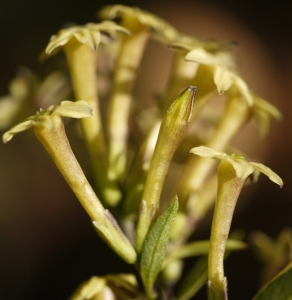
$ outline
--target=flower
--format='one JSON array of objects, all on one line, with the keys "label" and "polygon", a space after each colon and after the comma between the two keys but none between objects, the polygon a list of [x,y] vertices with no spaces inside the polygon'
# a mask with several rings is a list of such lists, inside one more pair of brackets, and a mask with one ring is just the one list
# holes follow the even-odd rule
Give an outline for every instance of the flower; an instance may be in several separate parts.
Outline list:
[{"label": "flower", "polygon": [[94,49],[98,47],[100,43],[106,43],[106,37],[116,37],[116,32],[119,31],[129,35],[129,31],[122,27],[111,21],[104,21],[100,23],[89,23],[83,26],[75,26],[60,30],[57,34],[52,36],[48,45],[45,50],[47,55],[54,55],[59,51],[61,47],[67,44],[70,40],[74,38],[82,44],[85,44]]},{"label": "flower", "polygon": [[211,158],[216,158],[222,161],[228,162],[234,169],[236,173],[236,176],[240,179],[248,178],[253,172],[258,171],[266,175],[269,179],[277,184],[281,187],[283,186],[283,182],[281,178],[274,172],[271,169],[260,163],[252,162],[248,162],[241,156],[234,154],[230,156],[226,153],[214,150],[214,149],[203,146],[191,148],[190,153],[198,155],[202,157]]},{"label": "flower", "polygon": [[53,130],[61,125],[61,117],[65,117],[80,118],[89,117],[92,115],[92,111],[90,107],[85,100],[80,100],[76,102],[67,101],[63,101],[58,105],[52,105],[47,109],[42,109],[33,116],[27,118],[17,125],[13,127],[8,131],[4,133],[3,138],[3,142],[5,143],[11,140],[14,135],[18,133],[26,130],[34,126],[39,127],[45,127],[48,129]]},{"label": "flower", "polygon": [[194,61],[200,64],[215,65],[221,65],[233,69],[236,65],[234,56],[229,52],[234,48],[236,43],[232,41],[226,41],[222,42],[213,39],[201,40],[191,37],[185,35],[181,35],[177,42],[170,44],[170,47],[179,49],[183,50],[187,52],[185,59],[187,61]]},{"label": "flower", "polygon": [[109,38],[116,38],[117,32],[130,33],[126,29],[111,21],[105,21],[97,24],[89,23],[83,26],[76,26],[61,30],[57,34],[52,37],[46,49],[47,55],[55,53],[63,46],[70,72],[75,99],[83,99],[88,102],[93,111],[94,117],[92,118],[81,119],[81,126],[88,151],[95,179],[95,186],[99,195],[103,200],[111,205],[117,205],[121,198],[121,193],[114,182],[106,175],[107,161],[107,149],[101,117],[98,90],[98,77],[96,73],[96,66],[95,62],[97,58],[95,50],[100,43],[106,44]]},{"label": "flower", "polygon": [[270,180],[282,187],[283,183],[281,178],[269,168],[260,163],[248,162],[241,156],[233,154],[230,156],[225,153],[203,146],[192,148],[191,153],[201,156],[201,157],[214,158],[221,160],[218,170],[218,183],[217,196],[212,223],[208,261],[208,297],[211,299],[227,299],[227,280],[224,274],[224,268],[223,264],[226,244],[229,233],[235,207],[240,193],[248,177],[255,172],[261,172],[268,176]]},{"label": "flower", "polygon": [[33,116],[26,119],[22,122],[12,128],[3,135],[3,143],[8,142],[15,134],[33,127],[37,137],[44,146],[55,163],[57,167],[83,207],[91,218],[98,234],[128,263],[134,263],[137,258],[136,252],[130,242],[122,232],[117,222],[107,209],[106,211],[90,185],[71,148],[67,137],[61,117],[85,118],[92,116],[92,110],[85,100],[80,100],[75,102],[68,101],[64,101],[59,105],[51,105],[47,110],[42,109]]},{"label": "flower", "polygon": [[[156,33],[159,33],[160,37],[167,41],[172,41],[176,38],[178,34],[176,30],[168,23],[162,19],[144,10],[142,10],[136,7],[132,7],[121,5],[109,5],[100,10],[97,14],[103,19],[113,19],[119,17],[123,19],[134,19],[138,20],[140,24],[144,25],[146,27],[153,28]],[[123,25],[123,20],[122,23]]]},{"label": "flower", "polygon": [[233,56],[225,51],[221,50],[219,46],[217,51],[207,51],[207,49],[197,47],[189,51],[185,57],[185,60],[195,62],[204,65],[211,66],[214,78],[215,84],[220,95],[226,91],[232,88],[232,92],[241,95],[243,99],[247,102],[249,106],[253,106],[253,99],[248,87],[244,80],[233,70],[235,66],[234,60]]}]

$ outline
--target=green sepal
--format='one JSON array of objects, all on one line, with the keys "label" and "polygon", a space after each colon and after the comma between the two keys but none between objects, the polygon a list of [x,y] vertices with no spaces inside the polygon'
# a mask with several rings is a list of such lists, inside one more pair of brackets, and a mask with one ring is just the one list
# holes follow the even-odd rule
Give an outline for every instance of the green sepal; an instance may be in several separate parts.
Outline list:
[{"label": "green sepal", "polygon": [[140,266],[141,270],[141,276],[144,284],[145,290],[149,299],[155,299],[156,295],[153,290],[153,286],[160,270],[166,253],[166,248],[169,238],[170,233],[179,205],[177,196],[175,196],[170,202],[167,208],[157,220],[153,225],[145,241],[144,245],[142,249]]},{"label": "green sepal", "polygon": [[291,262],[286,266],[287,267],[283,270],[272,280],[262,289],[259,292],[253,299],[254,300],[275,300],[273,299],[282,300],[292,300],[292,262]]}]

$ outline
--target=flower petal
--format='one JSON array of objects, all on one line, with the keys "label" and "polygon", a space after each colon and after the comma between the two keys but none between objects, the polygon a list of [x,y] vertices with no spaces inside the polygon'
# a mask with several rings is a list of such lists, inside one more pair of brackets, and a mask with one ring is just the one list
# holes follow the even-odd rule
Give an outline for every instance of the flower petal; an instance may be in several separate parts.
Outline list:
[{"label": "flower petal", "polygon": [[11,140],[14,135],[18,133],[26,130],[34,126],[34,121],[31,119],[27,119],[22,122],[11,128],[9,131],[5,132],[2,138],[4,143],[6,143]]},{"label": "flower petal", "polygon": [[118,32],[122,32],[129,35],[129,31],[122,27],[111,21],[104,21],[100,23],[89,23],[83,26],[75,26],[65,29],[60,30],[57,34],[52,36],[48,45],[45,51],[47,55],[54,54],[58,53],[58,48],[68,43],[72,38],[76,38],[81,44],[86,44],[95,50],[102,41],[101,37],[101,33],[105,32],[111,36],[113,36]]},{"label": "flower petal", "polygon": [[142,10],[136,7],[132,7],[121,5],[108,5],[98,12],[99,17],[103,19],[113,19],[117,17],[125,18],[129,16],[131,18],[135,17],[141,24],[154,29],[160,36],[159,38],[168,42],[172,41],[178,37],[178,33],[169,23],[162,19],[154,15],[147,11]]},{"label": "flower petal", "polygon": [[260,163],[252,162],[249,163],[256,169],[267,176],[269,179],[277,184],[281,187],[283,186],[283,182],[281,178],[274,172],[271,169]]},{"label": "flower petal", "polygon": [[244,157],[233,154],[230,156],[225,153],[203,146],[199,146],[201,147],[196,147],[190,150],[191,153],[198,155],[202,157],[215,158],[228,162],[232,165],[235,171],[238,178],[246,178],[250,175],[256,170],[264,174],[269,177],[269,179],[277,184],[281,187],[283,186],[283,182],[281,178],[269,168],[260,163],[251,162],[247,162]]},{"label": "flower petal", "polygon": [[252,107],[254,103],[253,98],[246,83],[245,82],[242,78],[235,74],[234,75],[234,85],[235,85],[237,89],[247,102],[248,106]]},{"label": "flower petal", "polygon": [[83,118],[92,116],[92,110],[88,103],[84,100],[80,100],[75,102],[69,101],[62,101],[59,105],[54,108],[52,114],[57,114],[60,116],[65,117],[78,118]]},{"label": "flower petal", "polygon": [[225,68],[220,66],[216,66],[214,72],[214,81],[218,91],[219,95],[221,95],[227,90],[230,88],[233,82],[233,78],[232,73]]}]

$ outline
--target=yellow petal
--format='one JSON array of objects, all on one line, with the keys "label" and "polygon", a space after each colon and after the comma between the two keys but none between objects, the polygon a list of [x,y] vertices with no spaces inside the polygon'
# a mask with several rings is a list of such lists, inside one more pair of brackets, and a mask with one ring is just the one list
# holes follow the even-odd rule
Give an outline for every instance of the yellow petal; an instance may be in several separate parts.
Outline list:
[{"label": "yellow petal", "polygon": [[147,11],[142,10],[136,7],[132,7],[121,5],[110,5],[105,7],[98,12],[99,17],[103,19],[113,19],[117,17],[126,18],[128,17],[135,18],[143,25],[154,29],[156,33],[159,33],[160,37],[165,40],[169,42],[174,40],[178,36],[178,32],[166,21],[154,15]]},{"label": "yellow petal", "polygon": [[217,88],[218,92],[220,95],[230,88],[233,82],[233,78],[232,73],[225,68],[220,66],[216,66],[214,72],[214,81]]},{"label": "yellow petal", "polygon": [[92,110],[88,103],[84,100],[80,100],[75,102],[69,101],[63,101],[57,106],[53,109],[53,114],[57,114],[63,117],[79,118],[83,118],[92,116]]},{"label": "yellow petal", "polygon": [[218,60],[216,56],[208,52],[202,48],[199,48],[189,51],[185,57],[185,60],[188,61],[193,61],[201,64],[212,65],[218,65]]},{"label": "yellow petal", "polygon": [[2,138],[4,143],[6,143],[11,140],[14,135],[18,133],[26,130],[34,126],[34,124],[33,120],[29,119],[31,120],[26,120],[11,128],[9,131],[5,132]]},{"label": "yellow petal", "polygon": [[216,158],[220,160],[225,161],[231,164],[236,172],[236,176],[241,179],[246,178],[250,175],[256,170],[259,171],[269,177],[270,180],[276,183],[281,187],[283,186],[283,182],[281,178],[269,168],[260,163],[251,162],[247,162],[244,157],[233,154],[230,156],[223,152],[215,150],[211,148],[203,146],[199,146],[201,147],[196,147],[190,150],[191,153],[201,156],[201,157]]},{"label": "yellow petal", "polygon": [[281,178],[274,172],[271,169],[260,163],[250,162],[251,165],[256,169],[267,176],[269,179],[277,184],[281,187],[283,186],[283,182]]},{"label": "yellow petal", "polygon": [[129,35],[129,31],[122,27],[111,21],[104,21],[100,23],[89,23],[83,26],[75,26],[65,29],[60,30],[57,34],[52,36],[48,45],[45,51],[47,55],[56,54],[60,47],[61,47],[68,43],[72,38],[76,38],[81,44],[86,44],[95,50],[103,40],[101,37],[101,33],[106,33],[110,36],[115,37],[117,32],[122,32]]}]

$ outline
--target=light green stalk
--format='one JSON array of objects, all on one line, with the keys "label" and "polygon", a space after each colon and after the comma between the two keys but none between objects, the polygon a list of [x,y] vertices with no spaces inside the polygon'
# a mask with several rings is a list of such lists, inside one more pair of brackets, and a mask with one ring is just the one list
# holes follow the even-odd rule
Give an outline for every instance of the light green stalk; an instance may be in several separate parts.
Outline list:
[{"label": "light green stalk", "polygon": [[65,179],[87,213],[93,221],[99,235],[108,243],[110,247],[128,263],[134,263],[136,260],[136,253],[133,247],[125,236],[124,236],[115,220],[107,210],[105,210],[87,180],[82,170],[71,149],[62,123],[61,125],[53,130],[42,126],[34,126],[35,134],[45,147]]},{"label": "light green stalk", "polygon": [[98,191],[104,201],[111,205],[116,205],[121,198],[121,194],[114,182],[110,181],[107,176],[106,171],[107,152],[103,134],[97,86],[96,65],[96,54],[95,50],[101,43],[105,43],[106,37],[105,33],[113,38],[117,37],[118,32],[122,32],[128,34],[127,30],[111,21],[106,21],[97,24],[91,23],[81,26],[75,26],[60,30],[57,34],[52,36],[48,45],[45,51],[47,55],[54,55],[62,48],[64,48],[69,66],[76,101],[82,99],[87,101],[93,109],[93,117],[85,120],[80,120],[93,169],[95,182]]},{"label": "light green stalk", "polygon": [[223,152],[202,146],[191,149],[191,153],[201,156],[201,157],[214,158],[221,160],[218,170],[218,182],[217,197],[212,224],[208,262],[208,300],[227,300],[227,281],[224,275],[224,269],[223,262],[226,244],[235,207],[237,200],[242,188],[249,176],[255,172],[261,172],[270,178],[270,180],[282,187],[283,183],[281,178],[269,168],[262,164],[254,162],[249,162],[245,161],[244,157],[233,154],[230,156]]},{"label": "light green stalk", "polygon": [[97,85],[97,80],[95,64],[96,58],[96,52],[91,47],[72,38],[64,47],[69,67],[72,80],[75,97],[77,99],[85,99],[93,109],[93,117],[89,118],[84,118],[80,120],[86,143],[89,153],[95,177],[95,184],[98,192],[107,204],[116,205],[121,198],[121,194],[114,183],[107,178],[106,168],[105,164],[107,155],[100,114]]},{"label": "light green stalk", "polygon": [[188,125],[191,116],[196,88],[191,86],[180,94],[176,100],[172,105],[162,121],[158,138],[147,177],[141,202],[136,234],[136,248],[139,254],[141,252],[145,239],[152,224],[156,218],[159,206],[160,197],[164,181],[173,155]]},{"label": "light green stalk", "polygon": [[128,15],[121,24],[131,32],[131,36],[124,36],[122,42],[114,73],[113,84],[113,88],[110,100],[108,123],[109,147],[109,179],[116,180],[120,179],[124,172],[126,167],[128,129],[128,121],[132,99],[132,88],[135,80],[138,67],[139,67],[144,50],[144,48],[149,36],[149,27],[142,24],[138,21],[136,17]]},{"label": "light green stalk", "polygon": [[212,224],[208,262],[208,300],[227,300],[227,281],[224,275],[224,265],[223,265],[225,250],[235,206],[239,195],[247,178],[243,178],[239,179],[236,175],[236,173],[232,165],[227,162],[222,161],[218,169],[218,186],[217,199],[216,201]]}]

